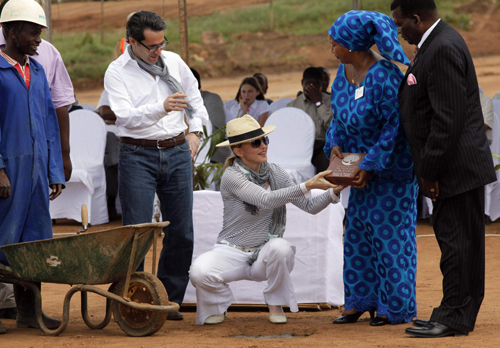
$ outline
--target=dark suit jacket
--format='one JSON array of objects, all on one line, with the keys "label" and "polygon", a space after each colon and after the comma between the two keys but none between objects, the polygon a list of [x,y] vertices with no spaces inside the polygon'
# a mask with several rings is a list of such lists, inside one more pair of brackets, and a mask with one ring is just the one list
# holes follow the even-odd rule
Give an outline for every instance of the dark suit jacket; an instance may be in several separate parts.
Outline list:
[{"label": "dark suit jacket", "polygon": [[[483,186],[496,180],[492,158],[485,132],[480,102],[478,84],[471,55],[463,39],[457,31],[441,20],[428,37],[417,54],[413,63],[408,69],[399,89],[399,98],[402,121],[410,146],[418,180],[422,178],[439,184],[440,193],[439,198],[446,198]],[[408,85],[408,74],[413,74],[417,82],[413,85]]]}]

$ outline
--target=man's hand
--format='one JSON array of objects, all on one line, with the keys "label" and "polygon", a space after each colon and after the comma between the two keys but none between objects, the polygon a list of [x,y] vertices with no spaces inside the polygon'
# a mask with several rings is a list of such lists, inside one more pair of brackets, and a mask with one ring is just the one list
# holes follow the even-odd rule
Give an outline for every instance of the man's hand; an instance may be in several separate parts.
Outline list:
[{"label": "man's hand", "polygon": [[351,176],[351,178],[355,178],[354,179],[351,185],[357,189],[361,189],[365,187],[369,181],[371,177],[371,172],[365,170],[360,168],[359,166],[355,166],[357,167],[354,172]]},{"label": "man's hand", "polygon": [[52,191],[49,196],[49,198],[51,201],[58,197],[61,193],[62,191],[62,184],[51,184],[50,187]]},{"label": "man's hand", "polygon": [[314,103],[321,102],[322,100],[322,87],[319,83],[317,84],[311,83],[307,85],[306,85],[304,89],[304,94]]},{"label": "man's hand", "polygon": [[168,113],[172,111],[183,111],[186,107],[188,102],[187,97],[187,95],[181,92],[176,93],[168,96],[165,100],[163,104],[165,111]]},{"label": "man's hand", "polygon": [[198,151],[199,146],[201,141],[197,135],[193,133],[188,133],[190,134],[186,135],[186,141],[188,142],[191,153],[191,157],[193,160],[195,156]]},{"label": "man's hand", "polygon": [[11,194],[11,188],[10,181],[6,174],[4,169],[0,169],[0,198],[8,198]]},{"label": "man's hand", "polygon": [[72,164],[70,158],[69,153],[67,154],[63,154],[63,164],[65,180],[66,182],[69,181],[70,178],[72,173]]},{"label": "man's hand", "polygon": [[426,192],[431,199],[432,201],[436,201],[439,195],[439,186],[437,181],[435,182],[431,182],[421,178],[421,182],[423,187],[424,192]]}]

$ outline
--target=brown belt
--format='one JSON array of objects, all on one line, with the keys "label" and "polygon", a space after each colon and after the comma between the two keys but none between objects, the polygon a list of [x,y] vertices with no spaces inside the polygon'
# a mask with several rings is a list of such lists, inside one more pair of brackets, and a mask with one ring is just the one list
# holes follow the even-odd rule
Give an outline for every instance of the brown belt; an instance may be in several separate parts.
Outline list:
[{"label": "brown belt", "polygon": [[143,146],[154,147],[161,149],[168,148],[184,144],[185,142],[185,137],[184,133],[182,133],[176,137],[162,140],[154,140],[138,139],[127,137],[121,137],[119,142],[130,144]]}]

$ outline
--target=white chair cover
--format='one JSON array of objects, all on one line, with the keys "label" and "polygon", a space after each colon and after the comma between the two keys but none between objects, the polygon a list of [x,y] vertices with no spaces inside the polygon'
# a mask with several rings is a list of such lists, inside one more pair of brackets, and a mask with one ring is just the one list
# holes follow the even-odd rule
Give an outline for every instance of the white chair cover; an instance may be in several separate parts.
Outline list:
[{"label": "white chair cover", "polygon": [[[304,212],[292,204],[287,204],[287,226],[284,238],[296,246],[295,265],[291,275],[298,303],[329,303],[338,307],[344,303],[343,269],[343,248],[342,243],[344,210],[341,204],[332,204],[315,216]],[[193,215],[194,227],[194,247],[193,260],[204,252],[212,250],[218,235],[222,228],[223,204],[220,192],[204,191],[194,191]],[[233,292],[235,299],[234,303],[247,304],[265,304],[263,292],[267,282],[237,281],[229,284]],[[196,303],[196,298],[195,288],[189,283],[183,303]],[[313,190],[311,194],[315,195],[324,192],[319,190]]]},{"label": "white chair cover", "polygon": [[89,223],[96,225],[109,222],[107,206],[105,172],[103,163],[106,143],[106,129],[104,121],[94,112],[87,110],[76,110],[70,113],[70,133],[71,159],[73,167],[72,175],[60,197],[50,202],[50,211],[52,219],[68,218],[81,222],[81,205],[86,203],[89,213]]},{"label": "white chair cover", "polygon": [[80,106],[85,110],[87,110],[94,111],[95,113],[96,107],[90,104],[77,104]]},{"label": "white chair cover", "polygon": [[278,110],[267,119],[265,125],[276,125],[276,130],[269,134],[270,144],[268,150],[268,162],[278,164],[286,170],[297,184],[301,183],[313,177],[316,171],[311,162],[313,151],[315,135],[315,127],[314,122],[308,114],[297,108],[287,107]]},{"label": "white chair cover", "polygon": [[226,119],[226,123],[232,119],[237,115],[233,115],[230,111],[233,106],[237,104],[237,102],[235,99],[231,99],[225,102],[224,103],[224,108]]},{"label": "white chair cover", "polygon": [[[497,170],[497,181],[485,186],[485,214],[490,217],[491,221],[494,221],[500,217],[500,174]],[[498,154],[500,155],[500,99],[496,99],[494,102],[495,112],[494,112],[493,135],[493,139],[492,143],[490,147],[492,153]],[[494,165],[500,164],[500,158],[493,158]]]},{"label": "white chair cover", "polygon": [[280,99],[279,99],[270,104],[270,109],[269,113],[270,115],[276,111],[278,110],[286,107],[288,103],[289,103],[295,99],[291,98],[282,98]]}]

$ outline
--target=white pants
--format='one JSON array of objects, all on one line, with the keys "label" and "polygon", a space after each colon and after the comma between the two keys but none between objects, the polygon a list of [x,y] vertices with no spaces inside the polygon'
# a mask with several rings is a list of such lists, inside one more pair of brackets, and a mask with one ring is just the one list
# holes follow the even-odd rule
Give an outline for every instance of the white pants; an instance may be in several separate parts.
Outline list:
[{"label": "white pants", "polygon": [[275,305],[288,306],[292,312],[297,312],[298,308],[294,290],[290,276],[294,264],[295,246],[282,238],[273,238],[263,246],[256,261],[250,266],[247,261],[253,252],[245,252],[226,245],[216,244],[213,250],[200,255],[193,263],[190,270],[190,281],[196,289],[197,305],[197,314],[196,325],[202,325],[209,316],[223,314],[234,300],[233,295],[228,283],[240,280],[267,281],[268,284],[264,291],[264,297],[267,305]]},{"label": "white pants", "polygon": [[13,285],[8,283],[0,283],[0,309],[11,308],[16,307],[16,303],[15,301],[13,289]]}]

